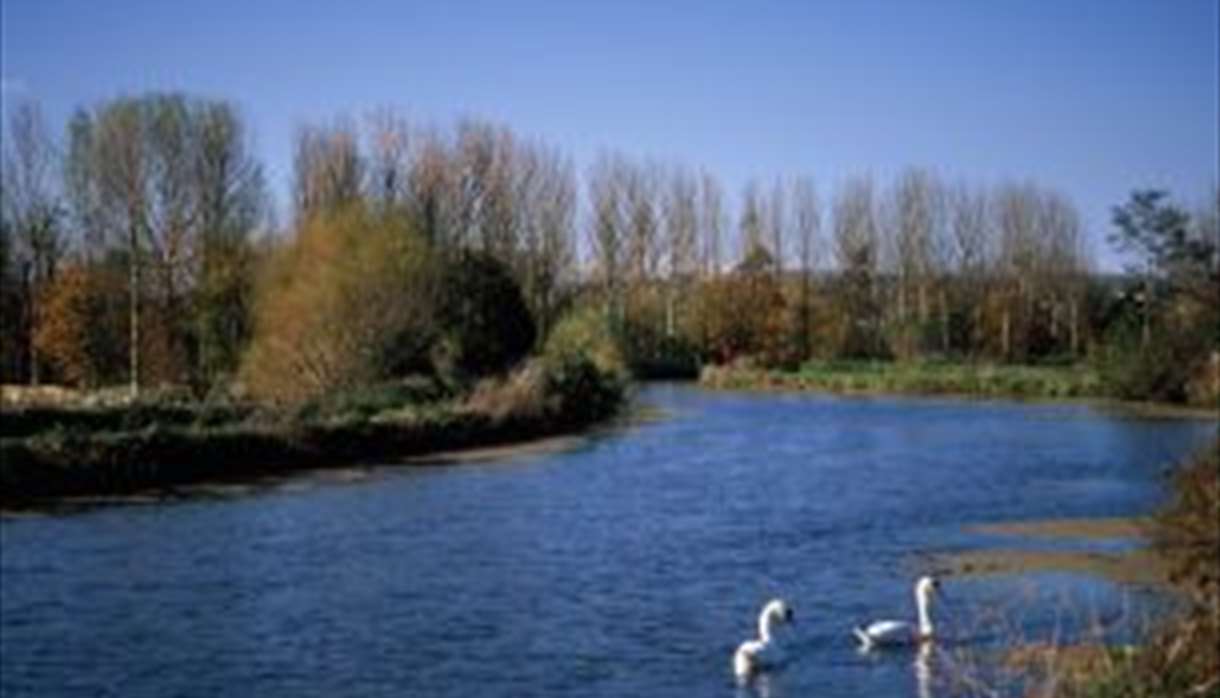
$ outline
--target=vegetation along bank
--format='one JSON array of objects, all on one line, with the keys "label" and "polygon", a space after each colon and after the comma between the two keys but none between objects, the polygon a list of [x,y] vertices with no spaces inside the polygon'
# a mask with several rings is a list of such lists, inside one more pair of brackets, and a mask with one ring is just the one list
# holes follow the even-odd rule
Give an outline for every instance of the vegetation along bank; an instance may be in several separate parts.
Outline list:
[{"label": "vegetation along bank", "polygon": [[[240,470],[233,460],[205,465],[204,444],[255,455],[245,461],[287,461],[386,455],[575,428],[609,414],[627,376],[695,378],[708,365],[708,384],[740,386],[761,382],[831,390],[1109,397],[1214,406],[1220,395],[1220,280],[1216,246],[1220,195],[1193,209],[1156,190],[1139,190],[1113,209],[1111,243],[1131,267],[1105,275],[1093,269],[1094,246],[1073,203],[1061,193],[1028,180],[985,184],[944,179],[932,169],[912,166],[883,183],[858,174],[831,191],[818,190],[811,175],[748,182],[734,198],[709,171],[604,152],[580,171],[563,151],[499,124],[467,118],[446,129],[410,123],[392,110],[300,128],[293,144],[293,176],[287,210],[278,217],[239,108],[227,100],[148,92],[81,106],[61,135],[50,133],[35,103],[15,104],[6,135],[0,237],[0,383],[93,390],[126,386],[131,401],[121,408],[33,412],[5,406],[3,442],[4,502],[100,488],[119,489]],[[352,417],[330,406],[360,393],[420,382],[440,386],[433,395]],[[498,393],[541,399],[545,407],[502,409],[489,404]],[[189,398],[163,410],[147,399],[165,386]]]}]

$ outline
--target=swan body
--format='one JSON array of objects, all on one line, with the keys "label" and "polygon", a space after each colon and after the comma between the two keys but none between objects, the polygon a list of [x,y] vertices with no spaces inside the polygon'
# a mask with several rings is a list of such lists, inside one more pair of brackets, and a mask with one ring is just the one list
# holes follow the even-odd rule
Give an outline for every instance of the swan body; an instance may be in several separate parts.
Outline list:
[{"label": "swan body", "polygon": [[739,680],[745,680],[760,671],[776,667],[784,661],[785,657],[781,644],[776,636],[775,631],[779,625],[794,622],[792,609],[783,601],[777,599],[769,602],[763,609],[759,617],[759,639],[743,642],[734,653],[733,664],[734,673]]},{"label": "swan body", "polygon": [[867,648],[878,645],[907,644],[918,634],[916,627],[909,622],[893,620],[884,620],[871,623],[865,626],[858,626],[852,630],[863,647]]},{"label": "swan body", "polygon": [[931,620],[929,607],[931,598],[939,589],[939,581],[929,576],[923,576],[916,583],[914,592],[918,614],[917,623],[894,620],[879,620],[866,625],[858,626],[852,630],[860,643],[861,649],[866,651],[878,646],[909,645],[919,644],[931,640],[934,635],[934,628]]}]

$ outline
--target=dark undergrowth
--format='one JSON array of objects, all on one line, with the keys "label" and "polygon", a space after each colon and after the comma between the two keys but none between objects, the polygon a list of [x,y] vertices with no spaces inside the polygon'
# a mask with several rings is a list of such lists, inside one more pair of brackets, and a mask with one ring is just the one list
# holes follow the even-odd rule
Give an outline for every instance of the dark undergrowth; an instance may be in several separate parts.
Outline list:
[{"label": "dark undergrowth", "polygon": [[288,407],[246,404],[223,405],[144,403],[109,407],[4,409],[0,441],[0,508],[13,509],[36,507],[70,497],[124,495],[203,482],[241,481],[361,462],[383,462],[432,452],[516,442],[577,431],[614,416],[624,402],[627,383],[579,356],[562,361],[532,361],[504,379],[487,381],[468,395],[436,382],[402,382],[371,387]]}]

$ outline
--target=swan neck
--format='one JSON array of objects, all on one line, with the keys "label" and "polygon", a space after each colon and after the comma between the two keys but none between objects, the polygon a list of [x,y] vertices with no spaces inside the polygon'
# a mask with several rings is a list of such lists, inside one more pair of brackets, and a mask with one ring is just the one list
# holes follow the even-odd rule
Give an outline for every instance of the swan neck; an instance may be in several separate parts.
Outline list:
[{"label": "swan neck", "polygon": [[770,642],[772,638],[772,614],[768,612],[764,612],[759,619],[759,636],[761,641],[765,643]]},{"label": "swan neck", "polygon": [[930,637],[933,633],[933,627],[930,616],[929,607],[930,600],[928,591],[922,589],[917,594],[917,604],[919,627],[919,632],[922,637]]}]

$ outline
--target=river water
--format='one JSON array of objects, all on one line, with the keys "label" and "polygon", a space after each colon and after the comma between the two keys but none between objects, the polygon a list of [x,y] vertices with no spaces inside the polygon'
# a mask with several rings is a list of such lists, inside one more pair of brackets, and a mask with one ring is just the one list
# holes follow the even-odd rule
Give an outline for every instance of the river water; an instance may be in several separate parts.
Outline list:
[{"label": "river water", "polygon": [[[1009,520],[1130,515],[1152,511],[1166,496],[1163,468],[1215,436],[1215,422],[1137,419],[1079,405],[714,392],[661,384],[643,390],[638,401],[662,409],[664,418],[586,438],[566,449],[442,467],[348,469],[345,476],[304,476],[248,494],[6,519],[0,524],[0,693],[4,696],[492,696],[938,695],[942,668],[902,651],[864,657],[855,651],[850,627],[875,616],[913,617],[910,583],[927,568],[927,554],[996,544],[965,525]],[[950,604],[933,612],[957,643],[991,642],[983,608],[1026,604],[1017,621],[1024,633],[1073,629],[1047,607],[1066,598],[1101,618],[1127,613],[1146,593],[1078,574],[945,579]],[[755,633],[757,611],[773,595],[787,599],[796,612],[786,668],[744,688],[734,683],[729,664],[735,646]]]}]

